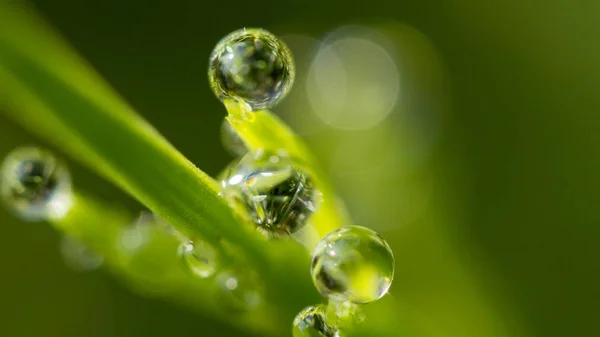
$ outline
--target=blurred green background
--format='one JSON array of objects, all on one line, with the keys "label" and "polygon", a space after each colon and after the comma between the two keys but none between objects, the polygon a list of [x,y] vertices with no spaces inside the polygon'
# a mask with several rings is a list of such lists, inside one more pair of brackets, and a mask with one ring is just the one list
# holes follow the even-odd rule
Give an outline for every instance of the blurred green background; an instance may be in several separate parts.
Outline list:
[{"label": "blurred green background", "polygon": [[[378,229],[390,242],[397,259],[396,278],[390,297],[402,304],[404,318],[416,336],[480,336],[493,330],[497,336],[600,336],[599,246],[600,134],[600,49],[598,45],[600,4],[590,1],[378,1],[229,2],[108,0],[100,1],[53,0],[32,2],[90,63],[140,112],[183,153],[206,172],[215,175],[231,159],[219,144],[219,128],[226,111],[210,91],[206,76],[207,58],[219,38],[240,27],[263,27],[288,39],[298,63],[298,81],[291,96],[274,110],[304,135],[324,164],[350,208],[355,222]],[[103,271],[76,274],[64,265],[58,247],[59,235],[44,224],[23,224],[1,210],[0,254],[3,268],[0,279],[0,336],[247,336],[245,332],[164,301],[140,296]],[[375,127],[355,132],[318,124],[307,97],[308,60],[314,58],[315,40],[350,23],[378,29],[386,42],[380,41],[398,67],[401,94],[391,115]],[[142,207],[83,168],[71,163],[76,186],[134,211]],[[44,144],[0,116],[0,154],[22,144]]]}]

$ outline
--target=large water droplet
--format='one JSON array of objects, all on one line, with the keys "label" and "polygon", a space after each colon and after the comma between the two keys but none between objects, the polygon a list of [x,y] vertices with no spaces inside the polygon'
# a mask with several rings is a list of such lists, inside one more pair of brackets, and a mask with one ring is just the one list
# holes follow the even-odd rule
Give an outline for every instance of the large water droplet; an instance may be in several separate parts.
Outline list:
[{"label": "large water droplet", "polygon": [[255,308],[261,304],[261,294],[258,288],[256,280],[248,274],[236,273],[229,271],[223,271],[216,276],[216,283],[222,291],[223,298],[227,301],[227,303],[232,309],[245,310]]},{"label": "large water droplet", "polygon": [[222,100],[231,99],[244,102],[253,110],[268,108],[274,105],[285,96],[292,86],[295,74],[293,58],[288,48],[280,39],[263,29],[248,29],[244,28],[233,32],[225,37],[217,44],[210,57],[209,76],[211,87],[218,98]]},{"label": "large water droplet", "polygon": [[224,120],[221,127],[221,141],[225,149],[232,155],[237,157],[242,156],[248,152],[248,150],[246,146],[238,134],[227,120]]},{"label": "large water droplet", "polygon": [[268,236],[275,237],[287,235],[295,232],[304,226],[316,208],[319,198],[319,194],[313,186],[312,180],[306,172],[294,166],[291,160],[287,157],[261,151],[244,156],[240,161],[229,166],[222,176],[223,196],[245,215],[247,215],[248,220],[254,223],[261,232]]},{"label": "large water droplet", "polygon": [[179,247],[178,253],[185,267],[195,275],[201,278],[207,278],[213,275],[216,270],[216,265],[217,253],[210,245],[200,240],[183,242],[182,242]]},{"label": "large water droplet", "polygon": [[336,329],[327,323],[325,311],[322,306],[309,306],[301,311],[295,318],[293,322],[293,337],[339,337],[338,333]]},{"label": "large water droplet", "polygon": [[103,264],[104,260],[103,256],[99,255],[92,251],[85,245],[75,238],[66,236],[61,239],[60,250],[65,263],[68,267],[76,271],[87,271],[97,269]]},{"label": "large water droplet", "polygon": [[22,219],[26,221],[58,220],[65,216],[70,209],[72,204],[71,180],[69,172],[53,155],[46,151],[31,147],[15,149],[5,159],[0,170],[0,194],[3,200],[10,210]]},{"label": "large water droplet", "polygon": [[348,226],[330,232],[322,239],[314,250],[311,268],[312,279],[319,292],[327,298],[338,301],[349,301],[360,304],[374,301],[386,294],[392,282],[394,274],[394,259],[391,249],[382,237],[370,229],[358,226]]}]

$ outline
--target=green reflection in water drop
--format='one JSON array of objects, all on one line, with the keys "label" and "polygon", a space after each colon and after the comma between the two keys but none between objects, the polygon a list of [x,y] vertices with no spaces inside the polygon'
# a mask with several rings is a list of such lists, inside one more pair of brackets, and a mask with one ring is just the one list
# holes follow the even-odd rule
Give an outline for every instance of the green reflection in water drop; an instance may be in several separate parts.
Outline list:
[{"label": "green reflection in water drop", "polygon": [[394,259],[391,249],[382,237],[370,229],[358,226],[348,226],[332,231],[322,239],[314,250],[311,268],[312,279],[319,292],[325,297],[335,301],[349,301],[360,304],[375,301],[386,294],[392,282],[394,274]]},{"label": "green reflection in water drop", "polygon": [[72,206],[71,176],[65,166],[49,152],[35,147],[23,147],[12,151],[5,159],[0,170],[0,194],[6,206],[16,215],[26,221],[58,220],[65,216]]},{"label": "green reflection in water drop", "polygon": [[338,337],[339,335],[337,330],[327,322],[325,311],[322,305],[310,306],[302,310],[294,319],[292,331],[293,337]]},{"label": "green reflection in water drop", "polygon": [[209,79],[211,88],[220,100],[231,99],[246,103],[253,111],[272,107],[288,93],[292,86],[295,74],[293,57],[287,46],[274,35],[263,29],[248,29],[244,28],[233,32],[226,36],[217,44],[210,57],[209,70]]},{"label": "green reflection in water drop", "polygon": [[306,172],[294,166],[291,160],[287,157],[262,151],[250,153],[228,167],[222,175],[222,195],[251,222],[255,224],[260,232],[269,237],[276,237],[287,236],[297,231],[306,225],[310,217],[316,210],[320,199],[318,191],[314,188],[312,180]]},{"label": "green reflection in water drop", "polygon": [[179,247],[178,253],[185,267],[193,274],[201,278],[207,278],[211,276],[215,273],[217,264],[217,253],[211,246],[204,242],[199,240],[182,242]]}]

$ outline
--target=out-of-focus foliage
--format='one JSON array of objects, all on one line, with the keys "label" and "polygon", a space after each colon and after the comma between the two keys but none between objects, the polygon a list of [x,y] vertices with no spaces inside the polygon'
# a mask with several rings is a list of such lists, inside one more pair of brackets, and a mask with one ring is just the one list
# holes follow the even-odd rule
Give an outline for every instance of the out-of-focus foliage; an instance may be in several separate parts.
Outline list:
[{"label": "out-of-focus foliage", "polygon": [[[226,33],[242,26],[261,26],[278,34],[301,33],[318,37],[336,27],[350,22],[370,24],[382,17],[411,24],[434,44],[447,72],[440,81],[441,93],[425,103],[444,106],[439,115],[439,136],[426,161],[418,165],[405,157],[412,140],[399,131],[404,120],[393,115],[369,132],[318,130],[305,137],[347,201],[352,218],[364,225],[382,229],[397,259],[397,277],[387,300],[400,304],[400,310],[380,313],[376,307],[368,307],[370,324],[397,324],[399,336],[544,336],[597,335],[598,269],[598,217],[596,192],[600,186],[598,94],[600,49],[594,44],[597,34],[598,4],[581,2],[455,1],[300,2],[296,4],[271,1],[260,4],[260,15],[244,10],[232,11],[236,4],[179,1],[171,2],[39,0],[35,2],[42,11],[106,79],[170,141],[205,172],[216,174],[228,160],[217,144],[219,126],[226,110],[212,97],[206,80],[206,60],[214,44]],[[245,333],[165,303],[134,296],[101,272],[84,275],[69,273],[59,259],[56,234],[45,226],[21,224],[3,211],[0,215],[3,232],[0,251],[4,268],[0,291],[6,314],[1,321],[7,336],[156,336],[197,334],[199,330],[237,337]],[[72,164],[76,184],[91,194],[134,212],[141,207],[76,164]],[[41,143],[4,118],[0,120],[0,150],[3,154],[22,143]],[[359,175],[357,169],[382,159],[390,159],[380,171]],[[411,79],[420,84],[431,76],[426,67]],[[353,154],[355,161],[334,162],[334,153]],[[407,69],[417,69],[426,59],[417,55]],[[391,39],[400,44],[406,36],[391,29]]]}]

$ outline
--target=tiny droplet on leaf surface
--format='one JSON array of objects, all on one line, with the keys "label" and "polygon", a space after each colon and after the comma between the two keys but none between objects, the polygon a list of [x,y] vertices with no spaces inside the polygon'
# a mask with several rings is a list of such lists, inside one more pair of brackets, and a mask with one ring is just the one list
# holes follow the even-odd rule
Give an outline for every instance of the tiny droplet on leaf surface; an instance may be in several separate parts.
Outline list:
[{"label": "tiny droplet on leaf surface", "polygon": [[104,262],[104,257],[95,253],[80,241],[74,238],[65,235],[61,240],[60,245],[60,251],[66,265],[70,268],[76,271],[91,271],[100,268]]},{"label": "tiny droplet on leaf surface", "polygon": [[207,278],[213,275],[216,271],[217,259],[217,253],[210,245],[199,240],[182,242],[179,247],[178,253],[185,267],[194,275],[201,278]]},{"label": "tiny droplet on leaf surface", "polygon": [[226,270],[219,273],[216,277],[216,284],[221,290],[221,294],[229,308],[236,310],[248,310],[259,306],[262,302],[261,293],[258,286],[257,280],[249,274],[240,272],[235,272],[228,270]]}]

